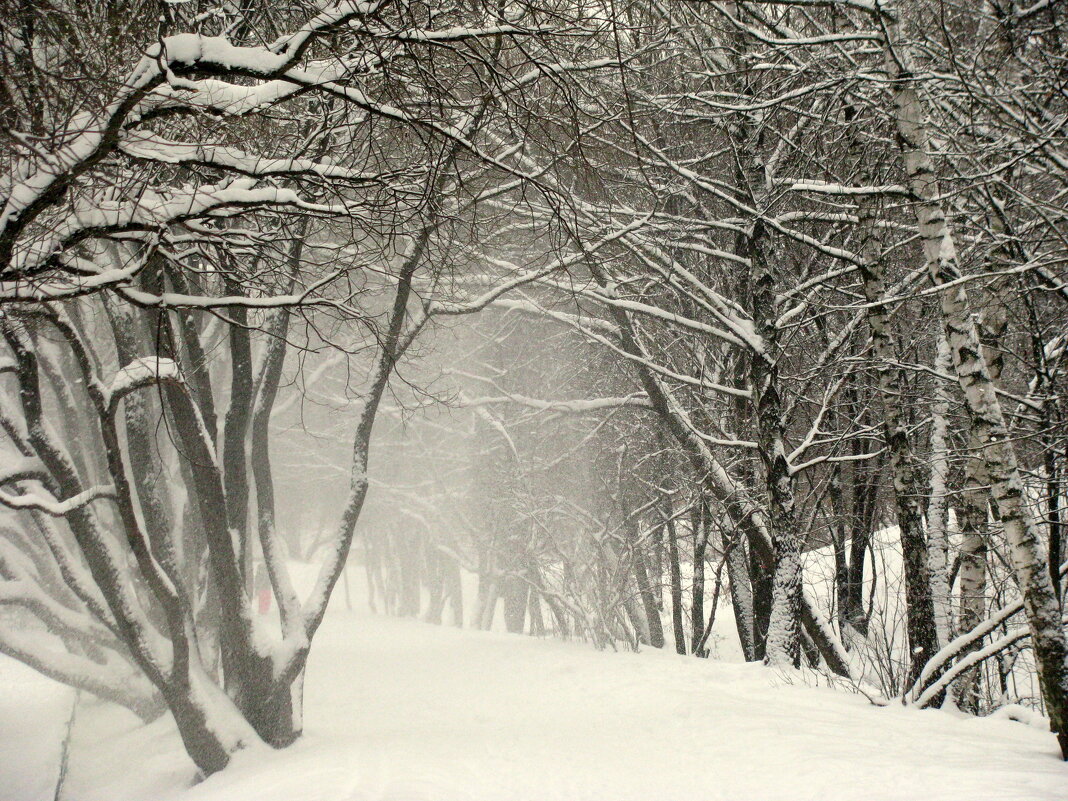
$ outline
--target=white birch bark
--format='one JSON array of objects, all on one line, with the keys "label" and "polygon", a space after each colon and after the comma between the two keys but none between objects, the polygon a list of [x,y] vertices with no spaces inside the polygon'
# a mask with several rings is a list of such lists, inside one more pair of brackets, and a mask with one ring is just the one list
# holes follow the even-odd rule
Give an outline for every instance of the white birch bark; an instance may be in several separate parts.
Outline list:
[{"label": "white birch bark", "polygon": [[1068,760],[1068,651],[1058,603],[1046,565],[1039,529],[1026,503],[1022,477],[972,316],[972,310],[964,283],[952,283],[961,277],[952,230],[946,220],[929,151],[923,106],[915,77],[903,48],[897,47],[891,32],[884,41],[887,69],[891,83],[897,139],[907,177],[929,274],[935,285],[947,285],[941,296],[943,322],[956,374],[961,385],[990,475],[990,493],[1002,520],[1010,556],[1023,595],[1043,697],[1052,730],[1056,732],[1063,756]]},{"label": "white birch bark", "polygon": [[[960,515],[962,539],[961,546],[960,587],[960,633],[969,632],[986,617],[987,563],[990,539],[988,503],[991,478],[979,432],[973,429],[969,434],[968,449]],[[1007,322],[1006,310],[1000,299],[999,293],[995,293],[994,301],[980,320],[980,340],[983,344],[982,351],[991,381],[999,381],[1004,362],[997,348]],[[971,670],[963,673],[953,687],[956,705],[975,714],[979,711],[979,670]],[[977,649],[982,642],[977,641],[969,651]]]},{"label": "white birch bark", "polygon": [[[936,398],[932,408],[932,424],[930,440],[930,495],[927,510],[928,534],[928,559],[936,630],[939,648],[944,647],[950,640],[952,628],[951,589],[948,584],[948,551],[949,547],[947,493],[948,459],[948,428],[949,392],[947,387],[939,381],[936,391]],[[935,369],[940,374],[947,374],[952,368],[952,359],[946,337],[940,333],[938,337]]]}]

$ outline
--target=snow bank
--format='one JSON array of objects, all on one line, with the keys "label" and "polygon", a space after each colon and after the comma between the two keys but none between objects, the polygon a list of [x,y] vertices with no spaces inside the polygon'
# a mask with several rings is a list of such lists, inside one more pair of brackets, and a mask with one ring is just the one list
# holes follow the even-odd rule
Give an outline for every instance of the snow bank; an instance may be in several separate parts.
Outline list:
[{"label": "snow bank", "polygon": [[[349,612],[338,592],[313,650],[306,685],[306,734],[295,746],[280,752],[262,749],[240,754],[229,769],[193,787],[194,772],[169,721],[141,727],[126,712],[98,704],[79,711],[66,798],[84,801],[346,801],[379,799],[441,801],[655,800],[670,799],[757,801],[933,799],[948,801],[1064,799],[1068,768],[1056,758],[1056,743],[1050,734],[1011,719],[975,719],[939,711],[872,707],[860,696],[823,687],[802,687],[796,674],[778,673],[759,666],[680,657],[668,652],[598,652],[585,644],[458,629],[370,615],[361,607]],[[20,771],[18,754],[9,751],[5,769]]]}]

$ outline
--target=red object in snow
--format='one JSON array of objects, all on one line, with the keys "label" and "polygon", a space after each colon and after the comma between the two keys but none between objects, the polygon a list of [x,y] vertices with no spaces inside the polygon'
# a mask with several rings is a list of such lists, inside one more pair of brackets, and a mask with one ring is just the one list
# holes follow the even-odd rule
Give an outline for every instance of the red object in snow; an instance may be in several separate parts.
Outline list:
[{"label": "red object in snow", "polygon": [[264,615],[269,611],[271,603],[271,598],[272,594],[270,588],[262,588],[258,594],[258,608],[259,614]]}]

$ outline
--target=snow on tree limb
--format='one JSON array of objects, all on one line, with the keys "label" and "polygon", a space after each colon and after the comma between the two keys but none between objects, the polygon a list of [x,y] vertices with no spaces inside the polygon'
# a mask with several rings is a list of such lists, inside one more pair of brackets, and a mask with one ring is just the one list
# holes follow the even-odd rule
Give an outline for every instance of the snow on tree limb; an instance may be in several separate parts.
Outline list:
[{"label": "snow on tree limb", "polygon": [[20,495],[12,495],[8,493],[0,492],[0,505],[19,511],[38,511],[57,518],[65,517],[73,511],[78,510],[98,500],[115,498],[115,489],[111,486],[89,488],[62,500],[58,500],[51,496],[33,491],[27,491]]},{"label": "snow on tree limb", "polygon": [[157,356],[146,356],[138,359],[128,364],[115,374],[107,391],[107,404],[111,409],[125,395],[135,390],[149,385],[166,381],[181,381],[181,370],[174,360]]}]

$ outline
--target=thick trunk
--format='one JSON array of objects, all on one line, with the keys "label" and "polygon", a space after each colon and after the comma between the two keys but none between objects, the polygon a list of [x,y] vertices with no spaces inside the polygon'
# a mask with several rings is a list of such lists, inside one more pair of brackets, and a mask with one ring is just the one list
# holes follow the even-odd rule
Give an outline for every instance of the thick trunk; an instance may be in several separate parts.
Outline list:
[{"label": "thick trunk", "polygon": [[303,668],[294,675],[276,681],[269,665],[249,665],[246,671],[246,692],[240,703],[240,709],[244,717],[263,741],[275,748],[284,748],[300,737],[303,727],[302,712]]},{"label": "thick trunk", "polygon": [[758,549],[750,548],[748,566],[753,598],[753,630],[755,659],[761,661],[765,658],[767,639],[772,609],[772,595],[773,581],[772,552],[769,546],[767,559],[764,553]]},{"label": "thick trunk", "polygon": [[1057,734],[1063,757],[1068,758],[1068,645],[1037,525],[1027,507],[1024,486],[1016,455],[973,320],[971,306],[961,278],[953,238],[939,201],[939,190],[928,152],[928,139],[915,78],[902,64],[903,53],[893,53],[888,42],[886,60],[893,82],[894,113],[899,143],[910,187],[917,200],[913,205],[930,275],[935,285],[949,285],[942,291],[942,315],[953,363],[972,418],[973,431],[982,447],[990,479],[990,493],[1000,516],[1027,613],[1042,694],[1053,731]]},{"label": "thick trunk", "polygon": [[233,752],[237,749],[231,747],[210,725],[206,710],[190,698],[188,693],[169,692],[167,696],[168,706],[174,718],[181,739],[186,752],[203,775],[210,775],[222,770],[228,765]]},{"label": "thick trunk", "polygon": [[[751,267],[752,302],[751,311],[755,328],[764,345],[764,351],[750,354],[750,376],[756,403],[756,440],[764,471],[769,506],[768,525],[773,552],[772,601],[764,658],[771,665],[800,665],[801,546],[795,514],[793,480],[785,449],[785,431],[776,357],[778,339],[775,318],[775,278],[767,249],[765,223],[759,218],[752,221],[747,235],[741,238],[742,255],[749,259]],[[751,180],[765,182],[762,166]]]}]

